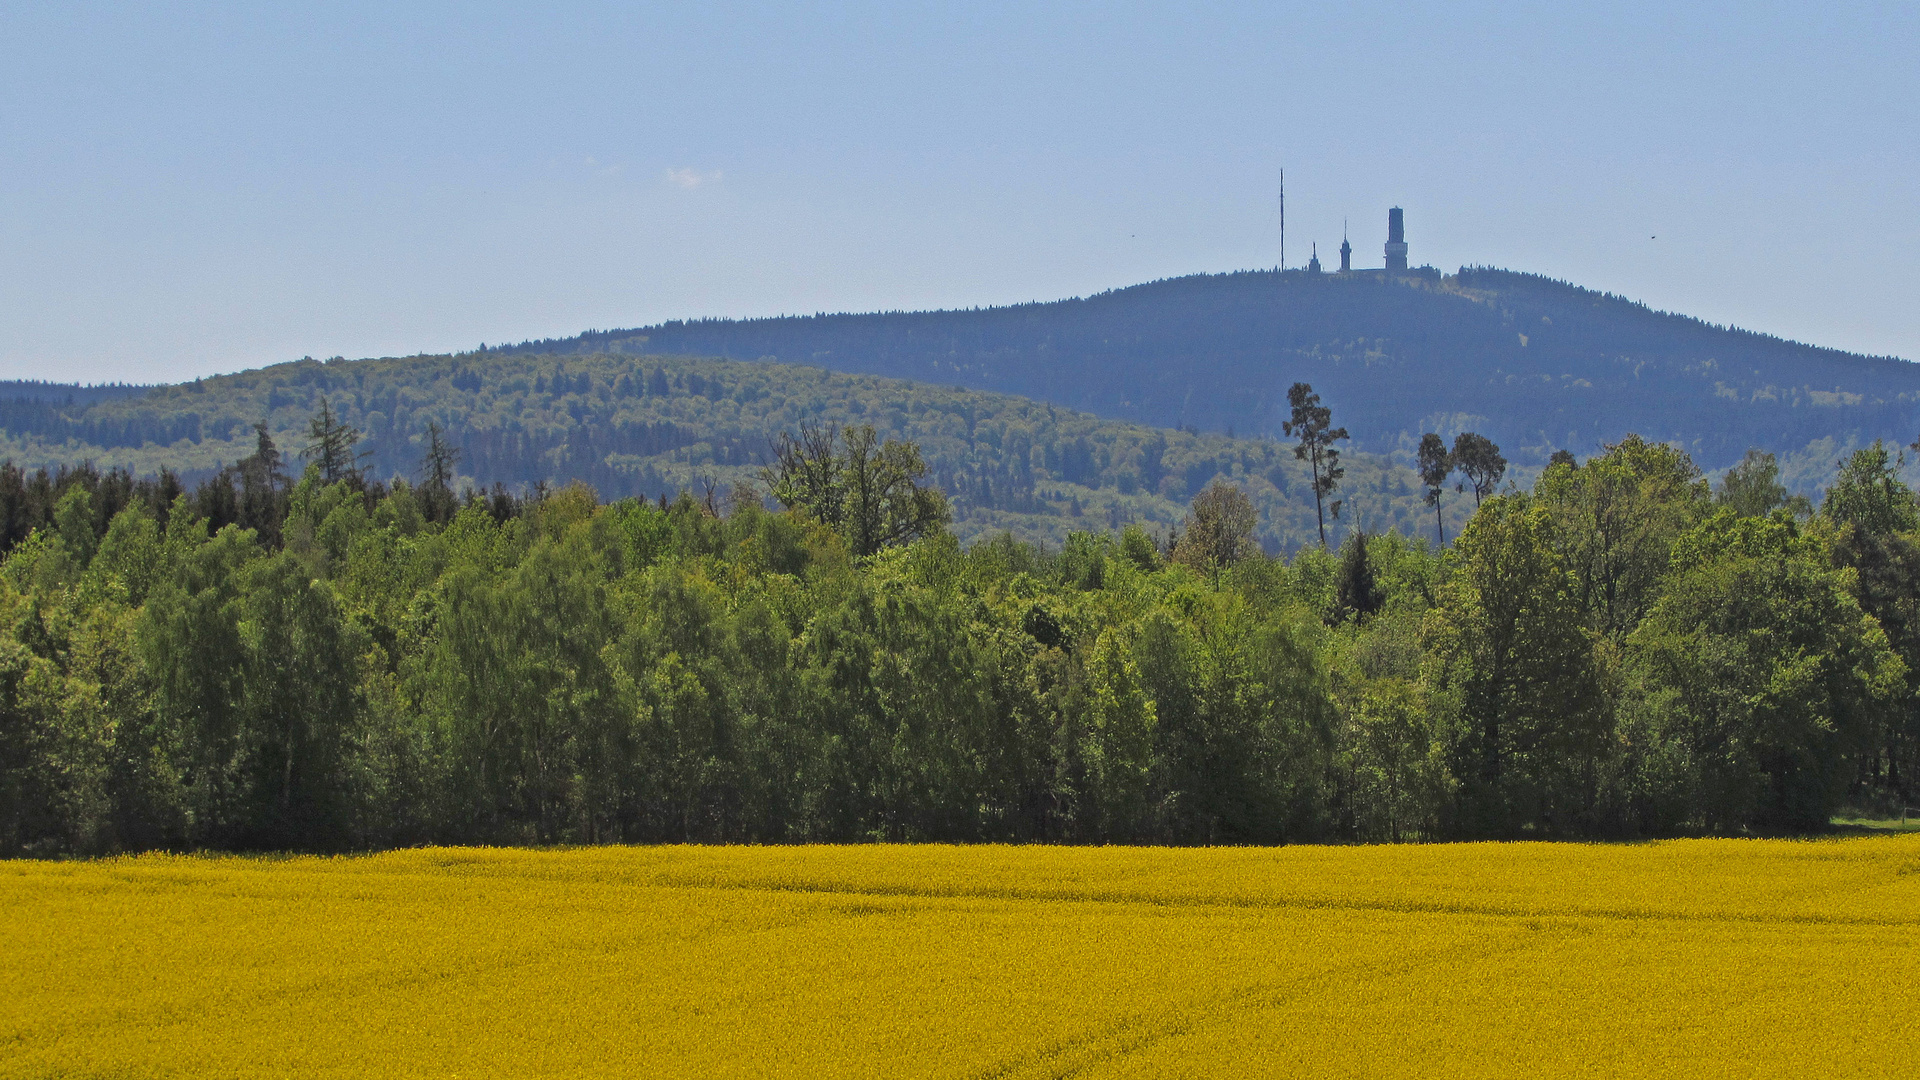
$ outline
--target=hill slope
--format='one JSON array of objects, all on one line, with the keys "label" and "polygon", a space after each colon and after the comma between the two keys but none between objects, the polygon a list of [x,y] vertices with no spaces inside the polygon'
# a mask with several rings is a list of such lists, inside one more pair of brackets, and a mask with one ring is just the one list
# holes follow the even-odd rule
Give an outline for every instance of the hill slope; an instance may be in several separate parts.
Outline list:
[{"label": "hill slope", "polygon": [[[585,480],[607,498],[727,488],[756,479],[772,438],[806,423],[862,423],[920,444],[937,483],[952,496],[956,532],[964,542],[1001,529],[1057,545],[1071,529],[1110,529],[1134,520],[1167,528],[1180,523],[1191,496],[1218,475],[1246,488],[1262,511],[1259,537],[1272,550],[1291,549],[1317,538],[1311,490],[1289,448],[1273,441],[1150,428],[1011,396],[791,365],[680,358],[489,353],[353,361],[301,361],[89,402],[22,398],[0,403],[0,457],[26,468],[91,463],[146,474],[168,467],[194,480],[254,451],[253,423],[263,419],[290,459],[305,442],[306,424],[325,396],[344,421],[363,431],[367,465],[378,478],[415,474],[428,421],[439,423],[463,453],[459,471],[471,482],[524,485]],[[1422,534],[1433,527],[1433,513],[1419,503],[1416,477],[1404,464],[1374,455],[1351,455],[1342,492],[1348,510],[1331,531],[1337,538],[1348,524]],[[1456,530],[1472,498],[1450,497],[1449,533]]]},{"label": "hill slope", "polygon": [[1277,435],[1290,382],[1311,381],[1361,446],[1382,451],[1409,449],[1422,431],[1480,430],[1502,444],[1516,461],[1541,461],[1556,447],[1583,455],[1631,431],[1684,446],[1708,469],[1732,464],[1751,445],[1790,455],[1819,440],[1911,439],[1920,417],[1920,365],[1809,346],[1650,310],[1643,305],[1536,276],[1486,269],[1466,269],[1450,277],[1309,276],[1302,272],[1250,272],[1171,279],[1074,300],[975,310],[678,322],[520,346],[538,352],[644,352],[778,360],[1018,394],[1141,424]]},{"label": "hill slope", "polygon": [[678,322],[453,356],[297,362],[164,388],[0,384],[0,455],[24,467],[94,464],[203,475],[251,451],[251,424],[262,419],[291,450],[323,394],[368,438],[369,463],[381,477],[411,473],[427,421],[438,421],[465,452],[463,471],[478,482],[517,485],[587,480],[609,498],[752,480],[772,436],[806,422],[863,422],[922,443],[939,483],[954,496],[957,532],[968,538],[1001,528],[1056,543],[1067,530],[1139,521],[1177,524],[1190,497],[1217,474],[1247,486],[1265,513],[1261,538],[1276,549],[1315,538],[1311,498],[1286,447],[1275,445],[1291,381],[1311,381],[1367,454],[1350,456],[1344,527],[1431,529],[1406,462],[1421,431],[1477,430],[1498,440],[1523,476],[1563,446],[1583,455],[1630,432],[1683,445],[1706,469],[1728,466],[1752,445],[1782,454],[1788,484],[1812,495],[1848,447],[1881,436],[1905,443],[1920,424],[1920,365],[1817,348],[1716,326],[1534,276],[1465,268],[1457,276],[1353,277],[1257,272],[1172,279],[1075,300],[980,310]]}]

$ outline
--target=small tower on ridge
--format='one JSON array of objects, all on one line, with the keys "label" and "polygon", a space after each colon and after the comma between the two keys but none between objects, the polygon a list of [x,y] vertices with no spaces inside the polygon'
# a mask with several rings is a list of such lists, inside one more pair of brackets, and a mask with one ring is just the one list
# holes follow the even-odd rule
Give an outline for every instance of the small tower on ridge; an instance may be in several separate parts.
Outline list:
[{"label": "small tower on ridge", "polygon": [[1340,273],[1351,273],[1351,247],[1346,234],[1345,222],[1343,220],[1343,240],[1340,249]]},{"label": "small tower on ridge", "polygon": [[1312,276],[1318,276],[1323,272],[1317,256],[1317,241],[1313,246],[1311,257],[1306,269],[1307,273]]},{"label": "small tower on ridge", "polygon": [[1405,244],[1403,210],[1397,206],[1389,209],[1388,222],[1388,238],[1385,248],[1385,268],[1388,273],[1405,272],[1408,268],[1407,244]]}]

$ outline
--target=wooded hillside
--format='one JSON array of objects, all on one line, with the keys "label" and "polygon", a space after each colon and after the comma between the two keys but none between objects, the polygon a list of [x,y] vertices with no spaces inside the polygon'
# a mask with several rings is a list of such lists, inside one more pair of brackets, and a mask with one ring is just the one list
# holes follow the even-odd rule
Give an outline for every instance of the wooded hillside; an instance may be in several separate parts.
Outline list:
[{"label": "wooded hillside", "polygon": [[1842,449],[1885,437],[1907,442],[1920,420],[1920,367],[1902,360],[1861,356],[1706,323],[1544,277],[1468,267],[1456,275],[1398,279],[1260,271],[1170,279],[1076,299],[988,309],[682,322],[520,345],[533,351],[635,351],[777,360],[1014,393],[1138,423],[1254,435],[1279,433],[1290,383],[1307,380],[1337,406],[1361,449],[1410,452],[1422,432],[1480,431],[1501,443],[1516,462],[1542,465],[1555,448],[1586,456],[1632,432],[1682,446],[1707,470],[1728,467],[1751,447],[1810,458],[1808,475],[1828,476]]},{"label": "wooded hillside", "polygon": [[[326,363],[308,360],[89,402],[53,395],[0,402],[0,457],[26,469],[92,464],[148,475],[169,467],[191,482],[254,452],[254,423],[263,421],[289,456],[305,444],[307,424],[325,397],[342,421],[361,431],[367,469],[375,479],[416,476],[428,422],[437,423],[461,454],[458,475],[477,486],[588,483],[605,499],[729,488],[759,476],[772,439],[803,424],[872,424],[881,435],[914,440],[954,506],[954,530],[963,543],[1001,529],[1057,545],[1070,530],[1111,530],[1134,520],[1165,530],[1179,523],[1192,496],[1218,475],[1245,487],[1261,512],[1258,536],[1271,550],[1293,549],[1317,537],[1311,492],[1289,446],[1269,440],[1149,428],[1017,397],[790,365],[611,355],[553,357],[493,352]],[[1346,507],[1334,535],[1351,526],[1430,533],[1434,520],[1410,468],[1386,458],[1353,454],[1340,494]],[[1449,530],[1457,530],[1473,497],[1448,495]],[[1345,403],[1330,399],[1338,421]]]},{"label": "wooded hillside", "polygon": [[849,498],[822,518],[803,496],[774,513],[752,499],[599,502],[581,485],[524,499],[450,499],[444,484],[370,484],[333,457],[290,484],[267,447],[244,469],[242,490],[132,491],[116,484],[68,485],[45,523],[0,557],[0,856],[142,849],[359,849],[427,843],[748,842],[898,840],[1219,844],[1331,839],[1614,837],[1822,830],[1843,805],[1886,816],[1912,805],[1920,769],[1920,509],[1882,444],[1853,455],[1819,510],[1792,504],[1759,454],[1712,492],[1682,451],[1633,439],[1580,464],[1556,463],[1526,492],[1489,497],[1447,550],[1391,532],[1273,560],[1252,543],[1253,510],[1226,484],[1200,493],[1171,552],[1141,529],[1072,535],[1055,551],[1000,537],[965,548],[927,515],[886,537],[854,505],[873,477],[846,446],[813,490]]}]

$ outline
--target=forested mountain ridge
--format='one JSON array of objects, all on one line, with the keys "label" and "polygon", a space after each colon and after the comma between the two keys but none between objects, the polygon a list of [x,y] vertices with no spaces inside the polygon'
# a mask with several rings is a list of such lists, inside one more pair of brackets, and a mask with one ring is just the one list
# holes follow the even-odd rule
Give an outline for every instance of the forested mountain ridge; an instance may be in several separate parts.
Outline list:
[{"label": "forested mountain ridge", "polygon": [[[447,356],[297,362],[159,388],[0,383],[0,457],[22,467],[123,466],[143,475],[168,467],[191,481],[251,453],[256,421],[293,451],[323,396],[365,437],[366,463],[378,478],[412,475],[429,420],[447,430],[468,482],[516,486],[588,481],[606,498],[733,486],[756,475],[771,437],[805,423],[865,423],[923,446],[935,481],[951,495],[962,540],[1000,529],[1057,544],[1068,531],[1140,521],[1171,529],[1191,496],[1216,475],[1245,486],[1262,513],[1261,541],[1276,551],[1317,538],[1303,470],[1277,442],[1292,380],[1310,381],[1361,452],[1349,454],[1335,538],[1349,526],[1417,532],[1434,527],[1409,465],[1420,434],[1477,431],[1497,441],[1524,483],[1556,448],[1586,456],[1630,433],[1680,446],[1708,471],[1728,466],[1754,446],[1776,452],[1788,487],[1815,496],[1842,455],[1879,437],[1904,445],[1920,425],[1920,367],[1720,327],[1536,276],[1470,267],[1453,276],[1378,277],[1252,272],[1171,279],[1074,300],[974,310],[679,322]],[[1466,506],[1449,492],[1449,531],[1457,531]]]},{"label": "forested mountain ridge", "polygon": [[[1270,550],[1295,549],[1316,537],[1312,491],[1288,446],[1269,440],[1153,428],[1005,395],[792,365],[617,355],[564,356],[492,351],[451,356],[297,362],[149,390],[139,396],[66,404],[63,394],[0,402],[0,457],[19,467],[123,467],[140,476],[170,468],[191,482],[254,452],[254,423],[263,422],[289,458],[305,445],[307,424],[325,398],[341,420],[362,433],[363,463],[374,478],[415,477],[429,421],[462,453],[457,469],[464,483],[516,487],[585,481],[606,499],[728,489],[757,479],[773,438],[807,424],[865,424],[920,445],[936,484],[952,498],[955,533],[964,543],[1000,529],[1057,546],[1070,530],[1108,530],[1136,520],[1165,532],[1183,520],[1189,499],[1217,475],[1244,487],[1261,512],[1258,536]],[[1348,455],[1339,536],[1348,525],[1422,533],[1433,529],[1433,512],[1419,502],[1418,479],[1406,465],[1378,455]],[[1457,533],[1473,497],[1448,495],[1448,529]]]},{"label": "forested mountain ridge", "polygon": [[[628,351],[796,362],[1023,395],[1141,424],[1278,435],[1291,382],[1306,380],[1337,406],[1360,448],[1408,451],[1424,431],[1479,430],[1500,442],[1517,462],[1541,463],[1556,448],[1585,455],[1632,432],[1682,446],[1706,469],[1727,467],[1753,446],[1790,457],[1827,438],[1842,446],[1888,437],[1910,440],[1920,414],[1920,366],[1890,357],[1867,357],[1716,325],[1535,275],[1465,267],[1457,275],[1399,278],[1256,271],[1168,279],[1078,299],[983,309],[676,322],[513,347],[542,353]],[[1813,452],[1815,472],[1830,472],[1835,452],[1824,446]]]}]

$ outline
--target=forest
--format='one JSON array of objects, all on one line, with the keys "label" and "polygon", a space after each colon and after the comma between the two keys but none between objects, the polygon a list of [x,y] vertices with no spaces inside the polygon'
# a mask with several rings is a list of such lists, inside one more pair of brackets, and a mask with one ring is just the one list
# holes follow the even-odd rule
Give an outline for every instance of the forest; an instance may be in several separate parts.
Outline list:
[{"label": "forest", "polygon": [[[582,480],[609,499],[729,486],[761,466],[771,439],[801,423],[862,424],[919,444],[950,497],[962,544],[1002,531],[1057,547],[1069,531],[1112,530],[1131,520],[1162,534],[1179,523],[1187,502],[1218,475],[1245,489],[1262,513],[1257,536],[1273,555],[1319,541],[1300,491],[1306,474],[1282,449],[1291,382],[1311,382],[1336,408],[1352,439],[1336,541],[1349,529],[1415,531],[1424,513],[1414,461],[1422,435],[1477,433],[1498,444],[1523,486],[1559,451],[1587,456],[1633,432],[1680,448],[1715,475],[1756,447],[1776,454],[1784,484],[1815,499],[1840,459],[1878,438],[1904,440],[1920,418],[1920,368],[1902,360],[1853,355],[1719,326],[1537,276],[1473,267],[1399,278],[1254,272],[1169,279],[1072,300],[987,309],[685,321],[443,355],[299,361],[161,387],[0,383],[0,458],[23,468],[121,467],[145,476],[167,468],[191,484],[250,452],[257,422],[283,442],[296,438],[322,399],[364,434],[368,466],[381,478],[410,475],[430,421],[464,449],[463,480],[520,489]],[[1469,507],[1451,499],[1441,512],[1456,531]]]},{"label": "forest", "polygon": [[1106,417],[1162,427],[1278,436],[1291,382],[1308,381],[1341,406],[1359,448],[1373,453],[1410,453],[1423,432],[1479,431],[1505,446],[1515,463],[1538,468],[1558,448],[1586,455],[1634,430],[1650,440],[1678,444],[1707,470],[1724,470],[1754,446],[1777,454],[1796,487],[1824,483],[1838,453],[1910,431],[1920,411],[1920,368],[1901,359],[1855,355],[1710,323],[1541,276],[1477,266],[1446,275],[1430,270],[1397,278],[1263,271],[1195,275],[1127,287],[1082,298],[982,309],[675,321],[512,346],[533,353],[668,353],[779,361],[1023,395]]},{"label": "forest", "polygon": [[[358,850],[428,843],[947,841],[1204,844],[1789,833],[1822,830],[1841,805],[1880,809],[1912,804],[1920,751],[1920,515],[1896,450],[1877,442],[1846,460],[1818,506],[1792,498],[1761,451],[1711,485],[1684,450],[1631,436],[1583,460],[1563,454],[1527,487],[1490,491],[1444,548],[1419,531],[1359,532],[1275,558],[1253,538],[1258,512],[1231,477],[1214,477],[1164,536],[1132,523],[1072,532],[1056,547],[1001,534],[963,545],[947,523],[953,511],[920,447],[862,424],[791,431],[752,484],[603,501],[589,485],[457,490],[459,450],[434,426],[414,479],[375,480],[350,425],[325,409],[310,420],[301,473],[263,426],[250,454],[196,485],[116,471],[2,476],[13,506],[50,507],[0,561],[0,851],[36,855],[157,849]],[[1298,393],[1292,430],[1303,457],[1336,436],[1315,397]],[[1434,490],[1459,462],[1436,453]]]},{"label": "forest", "polygon": [[[1272,553],[1295,549],[1318,538],[1304,468],[1275,440],[1146,427],[1006,395],[794,365],[610,354],[567,356],[488,352],[354,361],[307,360],[170,386],[90,389],[15,384],[11,400],[0,400],[0,458],[22,469],[120,469],[147,477],[168,469],[189,487],[252,452],[259,423],[280,443],[293,446],[323,403],[361,433],[362,466],[381,480],[414,475],[431,423],[461,450],[460,483],[503,484],[514,493],[581,480],[608,499],[728,489],[757,475],[779,434],[805,424],[872,424],[882,435],[916,442],[952,504],[952,526],[963,544],[1003,531],[1058,548],[1070,531],[1110,531],[1132,521],[1163,535],[1180,523],[1188,501],[1217,476],[1245,489],[1262,513],[1256,536]],[[1335,538],[1348,527],[1413,531],[1433,521],[1411,466],[1391,456],[1349,454]],[[1448,498],[1446,528],[1457,529],[1473,500]]]}]

